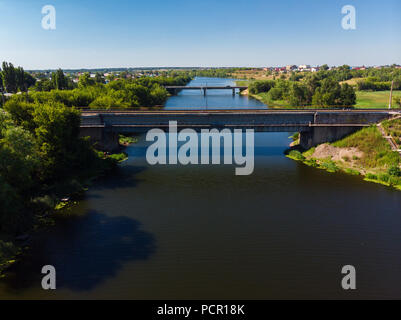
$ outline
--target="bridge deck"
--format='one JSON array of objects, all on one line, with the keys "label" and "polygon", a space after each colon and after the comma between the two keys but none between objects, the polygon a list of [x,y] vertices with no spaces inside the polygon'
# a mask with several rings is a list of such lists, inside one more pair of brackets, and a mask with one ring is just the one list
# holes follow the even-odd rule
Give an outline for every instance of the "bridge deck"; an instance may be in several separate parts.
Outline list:
[{"label": "bridge deck", "polygon": [[249,88],[246,86],[165,86],[166,89],[170,89],[187,90],[199,90],[203,89],[212,90],[217,89],[215,90],[230,89],[239,89],[244,90]]},{"label": "bridge deck", "polygon": [[179,127],[185,127],[197,129],[202,128],[253,128],[257,131],[308,131],[315,127],[362,127],[371,125],[401,113],[387,110],[374,111],[370,110],[365,111],[357,110],[293,110],[289,111],[277,110],[216,110],[208,111],[204,110],[186,111],[165,110],[153,111],[86,111],[82,113],[81,128],[116,128],[117,131],[132,132],[147,128],[162,128],[167,127],[170,121],[176,121]]}]

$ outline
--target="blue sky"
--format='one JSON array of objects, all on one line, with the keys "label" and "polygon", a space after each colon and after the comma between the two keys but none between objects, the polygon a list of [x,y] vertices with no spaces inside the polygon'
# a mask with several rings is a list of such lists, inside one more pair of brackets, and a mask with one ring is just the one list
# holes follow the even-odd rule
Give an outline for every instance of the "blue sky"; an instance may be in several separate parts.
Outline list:
[{"label": "blue sky", "polygon": [[[279,0],[275,1],[265,0],[140,0],[45,0],[0,0],[0,61],[7,60],[26,69],[69,68],[166,66],[271,66],[291,64],[370,65],[401,63],[401,0]],[[357,29],[345,31],[341,26],[342,15],[341,8],[345,5],[354,5],[356,9]],[[41,28],[42,7],[49,4],[56,8],[56,30],[45,30]]]}]

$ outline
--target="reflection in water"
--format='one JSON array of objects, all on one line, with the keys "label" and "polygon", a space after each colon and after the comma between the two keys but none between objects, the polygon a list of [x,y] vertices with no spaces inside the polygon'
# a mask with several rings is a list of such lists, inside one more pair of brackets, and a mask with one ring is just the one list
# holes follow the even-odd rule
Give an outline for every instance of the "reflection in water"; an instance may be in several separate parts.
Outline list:
[{"label": "reflection in water", "polygon": [[[131,261],[146,260],[156,251],[155,239],[151,234],[142,230],[139,222],[128,217],[110,217],[94,210],[87,210],[80,218],[70,218],[63,221],[58,221],[61,226],[52,231],[46,238],[36,240],[35,247],[41,251],[33,250],[22,263],[17,265],[11,272],[10,276],[3,281],[7,284],[7,289],[15,292],[19,292],[40,283],[38,272],[44,264],[49,264],[55,267],[58,275],[57,284],[58,289],[70,289],[74,291],[83,291],[92,290],[107,280],[116,276],[124,264]],[[51,236],[51,241],[47,238]]]}]

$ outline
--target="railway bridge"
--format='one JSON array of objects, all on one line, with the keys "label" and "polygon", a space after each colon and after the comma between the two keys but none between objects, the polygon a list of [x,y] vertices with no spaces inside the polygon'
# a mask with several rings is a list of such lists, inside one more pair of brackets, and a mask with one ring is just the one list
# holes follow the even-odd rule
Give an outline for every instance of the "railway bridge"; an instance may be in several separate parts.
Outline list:
[{"label": "railway bridge", "polygon": [[81,118],[81,136],[90,136],[93,142],[97,142],[102,149],[110,151],[118,147],[118,134],[127,134],[144,133],[153,128],[158,128],[168,131],[169,121],[177,121],[179,130],[185,128],[191,128],[199,132],[203,129],[252,129],[256,132],[300,132],[300,143],[303,148],[307,149],[322,143],[335,141],[362,128],[396,116],[401,116],[401,111],[385,110],[354,110],[229,110],[169,111],[165,110],[157,111],[109,111],[101,110],[83,111]]}]

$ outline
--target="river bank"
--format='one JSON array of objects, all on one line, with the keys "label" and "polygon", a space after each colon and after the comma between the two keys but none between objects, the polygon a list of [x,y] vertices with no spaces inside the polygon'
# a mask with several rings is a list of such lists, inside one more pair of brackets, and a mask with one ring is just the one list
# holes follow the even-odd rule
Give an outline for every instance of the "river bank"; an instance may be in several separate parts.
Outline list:
[{"label": "river bank", "polygon": [[128,155],[123,150],[138,140],[136,138],[121,136],[119,140],[120,144],[119,152],[111,154],[100,151],[96,151],[99,160],[93,167],[84,169],[81,175],[73,177],[67,181],[61,181],[45,188],[40,197],[36,197],[33,201],[34,220],[33,225],[22,233],[16,236],[5,234],[0,234],[0,278],[4,277],[8,269],[20,259],[22,259],[24,254],[29,250],[31,237],[35,237],[35,234],[55,225],[55,221],[59,212],[77,205],[84,196],[85,192],[99,179],[108,175],[114,170],[117,164],[128,160]]},{"label": "river bank", "polygon": [[[332,173],[341,171],[353,175],[361,176],[365,181],[377,183],[394,188],[401,191],[401,171],[400,166],[401,162],[399,152],[391,147],[377,126],[373,126],[363,129],[336,142],[323,144],[305,151],[298,147],[296,140],[291,149],[286,152],[287,157],[305,164],[309,166],[325,170]],[[399,135],[397,128],[400,129],[401,119],[385,121],[382,126],[393,129],[392,133]]]}]

